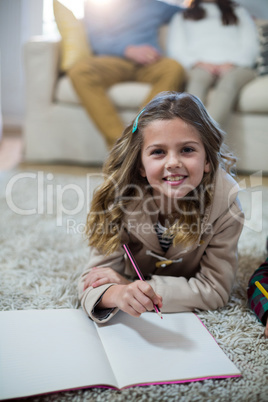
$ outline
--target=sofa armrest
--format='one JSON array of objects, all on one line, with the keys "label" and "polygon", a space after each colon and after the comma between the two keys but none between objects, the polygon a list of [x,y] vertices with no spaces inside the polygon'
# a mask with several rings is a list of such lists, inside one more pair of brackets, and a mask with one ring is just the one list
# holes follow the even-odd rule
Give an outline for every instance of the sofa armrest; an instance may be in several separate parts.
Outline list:
[{"label": "sofa armrest", "polygon": [[60,46],[60,40],[47,40],[40,36],[31,38],[28,42],[25,43],[23,50],[25,77],[26,93],[27,111],[36,111],[49,105],[53,100],[55,87],[59,72]]}]

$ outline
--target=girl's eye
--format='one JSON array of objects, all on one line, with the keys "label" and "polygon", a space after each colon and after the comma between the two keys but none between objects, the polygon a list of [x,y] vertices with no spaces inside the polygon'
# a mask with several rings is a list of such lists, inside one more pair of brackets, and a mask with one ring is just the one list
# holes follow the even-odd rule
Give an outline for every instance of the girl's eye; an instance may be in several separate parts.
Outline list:
[{"label": "girl's eye", "polygon": [[183,148],[182,152],[185,153],[189,153],[194,152],[194,149],[190,147],[187,147]]},{"label": "girl's eye", "polygon": [[164,154],[164,151],[161,149],[156,149],[152,151],[151,154],[154,155],[160,155]]}]

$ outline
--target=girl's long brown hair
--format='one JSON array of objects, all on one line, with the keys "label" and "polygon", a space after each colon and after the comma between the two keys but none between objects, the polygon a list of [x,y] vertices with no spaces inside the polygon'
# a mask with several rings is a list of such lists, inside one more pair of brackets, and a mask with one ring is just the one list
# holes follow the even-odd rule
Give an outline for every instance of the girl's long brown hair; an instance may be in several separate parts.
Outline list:
[{"label": "girl's long brown hair", "polygon": [[[238,24],[238,19],[235,13],[236,2],[230,0],[216,0],[215,2],[218,6],[221,12],[222,18],[222,25],[233,25]],[[189,5],[183,13],[184,20],[185,19],[200,20],[206,17],[206,12],[202,5],[203,0],[190,0]]]},{"label": "girl's long brown hair", "polygon": [[[158,120],[168,120],[179,118],[192,126],[198,131],[205,148],[207,160],[210,164],[210,173],[205,173],[199,186],[200,190],[200,196],[205,203],[205,208],[211,203],[215,173],[219,166],[230,172],[236,161],[235,157],[229,153],[223,143],[225,133],[220,129],[215,121],[210,117],[201,101],[195,96],[187,93],[163,92],[158,95],[147,105],[139,116],[137,130],[133,133],[133,123],[127,127],[112,149],[103,169],[105,179],[103,183],[94,194],[87,220],[86,232],[89,239],[89,245],[96,248],[102,253],[109,254],[116,250],[120,245],[124,209],[132,197],[140,196],[139,189],[149,192],[147,179],[140,176],[141,160],[141,151],[144,129],[152,122]],[[176,223],[167,232],[173,236],[173,244],[175,245],[181,242],[187,244],[195,242],[199,238],[199,233],[184,232],[179,229],[185,224],[190,225],[197,224],[200,230],[202,215],[200,209],[200,200],[193,197],[194,201],[180,199],[180,214]]]}]

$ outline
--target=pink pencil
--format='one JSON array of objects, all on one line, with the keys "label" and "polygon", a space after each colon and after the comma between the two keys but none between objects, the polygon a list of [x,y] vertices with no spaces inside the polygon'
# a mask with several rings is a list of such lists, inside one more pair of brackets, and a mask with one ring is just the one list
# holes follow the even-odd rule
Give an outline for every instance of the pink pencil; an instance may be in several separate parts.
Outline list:
[{"label": "pink pencil", "polygon": [[[125,249],[126,253],[128,256],[138,276],[140,280],[145,281],[145,279],[136,262],[127,244],[124,244],[123,247]],[[163,319],[163,317],[160,310],[158,306],[154,304],[154,308],[156,313],[160,316],[161,319]]]}]

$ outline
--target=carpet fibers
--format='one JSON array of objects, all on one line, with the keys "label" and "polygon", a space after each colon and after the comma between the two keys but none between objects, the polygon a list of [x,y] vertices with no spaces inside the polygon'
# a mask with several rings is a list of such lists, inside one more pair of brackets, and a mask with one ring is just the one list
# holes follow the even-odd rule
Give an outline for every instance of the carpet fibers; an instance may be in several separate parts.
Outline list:
[{"label": "carpet fibers", "polygon": [[[94,189],[101,179],[99,175],[94,174],[83,177],[50,174],[39,171],[14,172],[0,176],[0,274],[1,278],[0,295],[0,310],[64,308],[79,308],[76,285],[78,278],[88,258],[88,246],[83,234],[88,205]],[[226,307],[216,311],[198,312],[199,316],[226,354],[242,372],[242,377],[219,380],[208,380],[191,383],[131,388],[120,392],[108,389],[87,389],[26,398],[29,401],[144,401],[148,402],[153,401],[268,401],[268,340],[264,339],[262,326],[247,307],[246,290],[248,280],[251,274],[265,258],[265,243],[268,232],[268,188],[263,188],[260,179],[255,186],[249,185],[239,196],[246,215],[246,223],[239,244],[239,268],[235,285],[229,302]]]}]

